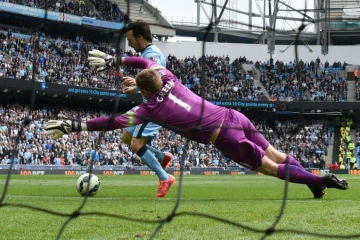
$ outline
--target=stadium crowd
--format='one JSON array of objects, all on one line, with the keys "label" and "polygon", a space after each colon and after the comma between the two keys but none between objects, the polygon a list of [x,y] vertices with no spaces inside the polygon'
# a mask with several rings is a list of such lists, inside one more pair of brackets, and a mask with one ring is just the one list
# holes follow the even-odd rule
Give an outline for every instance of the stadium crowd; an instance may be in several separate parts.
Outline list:
[{"label": "stadium crowd", "polygon": [[25,5],[25,6],[50,10],[48,11],[53,11],[71,14],[75,15],[88,17],[108,21],[123,22],[124,18],[124,13],[120,9],[117,4],[106,0],[95,0],[89,1],[95,5],[96,11],[92,11],[89,7],[86,6],[85,0],[49,0],[45,1],[37,0],[5,0],[5,2],[9,2],[11,3]]},{"label": "stadium crowd", "polygon": [[[95,70],[90,68],[87,61],[87,52],[94,48],[112,54],[116,51],[112,44],[104,42],[96,43],[85,41],[81,35],[77,35],[74,40],[60,37],[52,38],[46,36],[40,33],[39,48],[36,64],[35,75],[36,81],[43,82],[50,82],[59,84],[111,89],[116,89],[115,80],[116,79],[114,71],[99,74]],[[32,80],[33,71],[34,43],[37,38],[33,35],[22,34],[12,32],[10,28],[8,31],[0,30],[0,77],[28,80]],[[125,74],[132,75],[136,73],[131,69],[126,69]],[[120,54],[133,55],[131,51],[124,53],[121,50]]]},{"label": "stadium crowd", "polygon": [[107,0],[90,0],[91,3],[93,3],[99,14],[102,20],[119,22],[123,22],[124,20],[124,14],[120,9],[118,5],[118,4],[115,3]]},{"label": "stadium crowd", "polygon": [[[114,71],[98,74],[95,70],[90,68],[86,60],[88,51],[95,48],[110,54],[114,54],[116,50],[112,44],[103,42],[95,44],[84,40],[82,36],[78,36],[74,39],[68,39],[59,37],[53,38],[42,35],[39,42],[39,52],[37,62],[36,80],[42,82],[49,82],[61,84],[88,87],[112,89],[116,89],[115,84],[116,77]],[[189,57],[183,60],[178,59],[174,56],[168,56],[168,68],[172,70],[178,77],[180,81],[197,94],[200,94],[200,88],[201,68],[203,63],[205,68],[206,94],[208,98],[224,99],[267,100],[267,99],[255,82],[252,76],[241,71],[241,64],[247,61],[245,57],[236,59],[231,63],[229,57],[209,56],[202,58]],[[37,37],[13,32],[10,30],[0,32],[0,52],[0,77],[30,80],[32,80],[34,43]],[[137,72],[137,70],[125,68],[123,74],[129,76],[134,76]],[[124,52],[120,49],[120,55],[127,56],[138,55],[130,51]]]},{"label": "stadium crowd", "polygon": [[255,82],[252,76],[242,71],[241,64],[247,62],[245,57],[238,58],[231,62],[229,56],[219,56],[205,55],[204,57],[196,58],[195,56],[186,58],[181,60],[173,56],[169,55],[168,57],[167,68],[171,70],[178,78],[181,82],[195,93],[200,95],[201,86],[200,85],[200,80],[202,72],[204,73],[204,82],[206,82],[204,97],[215,99],[247,100],[252,100],[256,101],[263,100],[268,100],[260,88]]},{"label": "stadium crowd", "polygon": [[325,163],[330,137],[330,133],[327,126],[319,122],[315,124],[310,122],[305,122],[303,127],[298,128],[298,120],[292,120],[280,121],[278,120],[272,121],[263,120],[253,121],[256,128],[263,133],[267,140],[279,151],[293,155],[305,168],[325,168]]},{"label": "stadium crowd", "polygon": [[[339,76],[340,69],[348,64],[335,61],[331,66],[327,60],[324,64],[319,58],[309,61],[300,60],[297,64],[295,60],[287,63],[277,60],[276,62],[272,59],[266,62],[255,62],[255,67],[261,71],[261,81],[265,88],[269,93],[271,95],[272,101],[296,101],[300,100],[300,88],[302,88],[302,97],[304,101],[331,101],[342,102],[347,100],[347,80]],[[301,87],[297,78],[298,72],[300,72],[301,80]]]},{"label": "stadium crowd", "polygon": [[[116,50],[113,44],[104,42],[93,42],[85,40],[83,36],[78,35],[72,39],[61,37],[48,36],[40,33],[39,49],[35,76],[37,81],[96,88],[116,89],[115,84],[116,77],[114,71],[98,74],[95,70],[90,68],[87,61],[87,52],[95,48],[114,56]],[[254,63],[243,57],[236,58],[232,62],[228,56],[214,56],[208,55],[198,58],[194,56],[179,60],[176,56],[168,55],[167,66],[179,79],[185,85],[199,95],[204,90],[204,96],[214,99],[251,100],[255,101],[268,100],[261,88],[257,84],[252,75],[243,71],[241,67],[243,63]],[[336,63],[329,67],[328,62],[323,63],[318,59],[309,63],[301,60],[299,64],[302,70],[302,77],[303,99],[315,101],[346,101],[347,90],[347,83],[345,79],[339,76],[339,69],[346,64]],[[10,30],[0,32],[0,77],[31,80],[32,76],[34,51],[34,42],[37,38],[33,35],[17,33]],[[300,99],[299,83],[296,79],[296,65],[293,61],[285,64],[280,60],[274,63],[272,59],[263,63],[258,61],[253,64],[261,71],[261,82],[270,95],[273,101],[292,101]],[[134,76],[138,71],[134,69],[124,68],[123,75]],[[120,56],[138,56],[133,52],[120,50]],[[200,80],[203,72],[206,85],[201,87]],[[359,83],[357,83],[357,97],[359,100]]]},{"label": "stadium crowd", "polygon": [[[84,40],[82,36],[77,36],[73,39],[58,37],[51,37],[41,34],[39,45],[39,51],[37,62],[36,80],[42,82],[51,82],[60,84],[99,88],[115,89],[115,71],[99,74],[90,68],[86,60],[88,51],[95,48],[110,54],[114,54],[116,50],[112,44],[104,42],[95,43]],[[205,84],[204,88],[206,97],[214,99],[261,100],[268,100],[251,75],[242,71],[241,64],[246,63],[253,63],[244,57],[239,57],[232,61],[228,56],[218,56],[190,57],[183,59],[179,59],[174,56],[169,55],[167,65],[177,75],[180,81],[197,94],[201,92],[200,80],[203,67]],[[0,72],[1,77],[31,80],[32,78],[35,36],[1,30],[0,35],[0,59],[1,63]],[[275,99],[282,100],[280,82],[284,83],[281,76],[276,74],[272,79],[273,70],[263,71],[262,78],[263,83],[267,90],[273,95],[276,87],[276,92],[281,95]],[[287,93],[295,99],[298,94],[296,80],[282,86],[285,97]],[[346,84],[345,80],[338,80],[335,88],[334,78],[330,83],[326,78],[319,86],[325,89],[340,89],[342,83]],[[319,94],[313,87],[317,84],[309,80],[305,85],[310,87],[305,93]],[[124,68],[124,75],[133,75],[137,73],[135,69]],[[132,51],[124,52],[120,50],[122,56],[127,55],[131,56],[135,55]],[[325,95],[325,99],[330,100],[335,99],[327,97],[324,91],[320,93]]]},{"label": "stadium crowd", "polygon": [[357,80],[355,83],[356,90],[355,91],[356,96],[354,97],[356,97],[356,101],[360,101],[360,80]]},{"label": "stadium crowd", "polygon": [[[130,168],[134,166],[142,166],[143,164],[136,154],[132,153],[128,146],[121,141],[122,130],[107,131],[98,146],[99,151],[95,152],[95,145],[99,136],[99,132],[84,132],[80,134],[73,133],[57,140],[50,139],[45,133],[44,128],[47,121],[55,118],[57,114],[63,114],[70,117],[86,119],[108,115],[104,112],[98,112],[88,109],[63,109],[59,110],[51,106],[45,106],[37,110],[31,111],[28,105],[9,104],[0,107],[0,164],[9,164],[12,151],[15,141],[25,117],[31,116],[32,122],[22,130],[17,147],[17,154],[14,158],[14,164],[69,165],[87,165],[92,157],[96,165],[119,165]],[[304,167],[324,167],[324,157],[327,153],[328,139],[326,126],[321,124],[312,124],[293,132],[295,121],[269,121],[258,118],[253,121],[254,125],[261,131],[265,132],[267,139],[280,151],[292,154],[300,160]],[[171,131],[163,128],[153,142],[153,146],[163,151],[171,152],[174,156],[173,166],[177,167],[180,159],[184,159],[187,167],[208,167],[217,166],[222,167],[239,166],[234,162],[228,159],[210,144],[206,145],[188,141],[184,138],[175,134]]]},{"label": "stadium crowd", "polygon": [[[121,142],[121,137],[122,131],[120,130],[106,132],[103,139],[99,144],[98,152],[95,152],[95,146],[99,133],[97,132],[89,132],[78,134],[71,134],[55,141],[46,136],[44,128],[46,123],[49,119],[54,119],[57,114],[64,114],[70,117],[79,117],[83,119],[87,119],[99,116],[107,116],[106,112],[99,112],[80,110],[75,110],[65,109],[58,111],[54,108],[48,106],[38,110],[31,111],[28,106],[20,105],[9,105],[0,107],[1,120],[0,147],[1,164],[9,164],[12,149],[15,144],[15,140],[20,130],[20,125],[24,120],[26,116],[31,116],[32,120],[30,125],[23,129],[17,149],[17,155],[14,159],[14,163],[19,164],[52,164],[59,165],[72,164],[87,165],[92,157],[96,165],[120,165],[128,167],[143,165],[139,157],[133,154],[127,145]],[[220,160],[220,152],[211,145],[205,145],[191,142],[187,147],[187,140],[166,129],[162,129],[160,135],[154,140],[154,146],[165,151],[171,151],[174,155],[174,164],[178,163],[179,157],[185,157],[186,165],[189,167],[195,165],[202,167],[218,165],[222,166],[237,165],[231,162],[226,163]]]}]

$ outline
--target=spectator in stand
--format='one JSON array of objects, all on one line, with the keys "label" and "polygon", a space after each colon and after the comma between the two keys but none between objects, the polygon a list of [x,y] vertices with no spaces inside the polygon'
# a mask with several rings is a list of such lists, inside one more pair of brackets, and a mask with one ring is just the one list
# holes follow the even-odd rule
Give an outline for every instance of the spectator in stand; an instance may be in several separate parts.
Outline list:
[{"label": "spectator in stand", "polygon": [[203,63],[204,65],[205,80],[203,84],[205,88],[205,97],[213,99],[253,100],[257,101],[262,100],[267,100],[264,94],[260,91],[260,87],[256,85],[252,76],[243,73],[241,69],[241,64],[246,63],[251,63],[246,61],[246,57],[241,57],[234,60],[231,64],[229,56],[223,57],[209,55],[205,55],[205,57],[197,59],[195,56],[186,58],[181,60],[172,55],[168,56],[168,61],[167,65],[169,69],[173,71],[180,81],[184,85],[197,94],[200,95],[201,83],[200,84],[201,73],[200,69]]},{"label": "spectator in stand", "polygon": [[[47,37],[41,34],[40,43],[37,71],[35,75],[37,81],[79,86],[87,87],[104,88],[116,90],[115,81],[116,77],[114,71],[110,71],[106,73],[99,74],[93,71],[91,71],[86,60],[86,51],[95,47],[99,47],[111,54],[115,54],[115,49],[112,44],[104,43],[95,44],[91,42],[84,41],[82,36],[77,35],[75,39],[57,38],[53,38]],[[0,76],[10,78],[17,78],[25,80],[32,80],[33,63],[32,60],[34,42],[37,37],[34,35],[27,35],[18,33],[14,33],[11,37],[3,31],[0,34],[0,50],[8,56],[2,58],[0,68]],[[129,69],[124,72],[129,75],[133,75],[135,70]],[[133,55],[132,52],[127,52],[123,55]]]},{"label": "spectator in stand", "polygon": [[[300,101],[300,91],[302,90],[303,100],[308,101],[346,101],[347,93],[347,83],[345,79],[339,76],[341,64],[340,62],[335,62],[331,68],[329,62],[326,61],[323,66],[319,58],[314,61],[313,60],[309,63],[302,60],[297,64],[295,60],[285,64],[281,61],[276,61],[276,63],[272,65],[269,61],[265,63],[256,62],[255,65],[261,72],[261,81],[265,88],[269,93],[274,101]],[[299,85],[299,81],[297,78],[297,69],[299,68],[301,72],[301,85]]]},{"label": "spectator in stand", "polygon": [[[59,36],[48,36],[43,33],[37,33],[33,35],[22,34],[9,29],[0,31],[0,77],[27,80],[31,80],[34,67],[32,59],[34,51],[34,42],[40,35],[40,47],[35,76],[37,81],[84,87],[102,88],[116,90],[116,78],[114,70],[99,74],[90,68],[86,59],[88,50],[96,48],[111,55],[115,54],[116,49],[113,44],[104,42],[96,43],[85,40],[83,36],[78,35],[73,38],[67,38]],[[251,74],[242,72],[242,63],[253,63],[244,56],[232,60],[227,56],[216,56],[208,55],[198,58],[194,56],[180,59],[173,55],[168,55],[167,67],[177,76],[182,83],[198,95],[203,94],[208,99],[225,99],[236,100],[269,101]],[[302,80],[303,100],[314,101],[346,101],[347,93],[347,81],[338,74],[341,65],[338,61],[325,68],[319,60],[303,61],[298,62],[302,67]],[[299,82],[296,78],[296,71],[297,65],[294,61],[287,63],[279,61],[270,60],[264,63],[258,61],[253,65],[261,71],[261,82],[269,93],[273,101],[300,101],[300,89]],[[125,76],[134,76],[139,71],[129,68],[123,68]],[[135,56],[133,52],[120,50],[120,56]],[[200,82],[202,71],[201,70],[204,63],[204,83]],[[358,82],[356,94],[358,102],[360,98]]]},{"label": "spectator in stand", "polygon": [[117,4],[106,0],[95,0],[89,1],[94,4],[96,9],[98,10],[99,14],[95,13],[89,8],[86,5],[84,0],[68,0],[70,1],[62,0],[49,0],[46,5],[44,1],[33,1],[13,0],[9,0],[10,3],[19,4],[35,8],[46,9],[52,11],[60,12],[75,15],[88,17],[108,21],[123,22],[124,16]]},{"label": "spectator in stand", "polygon": [[[87,119],[98,116],[108,116],[107,112],[99,112],[89,109],[70,109],[62,108],[58,110],[51,106],[43,106],[31,112],[28,105],[9,104],[4,106],[0,105],[0,119],[1,125],[0,140],[4,139],[0,155],[3,160],[7,154],[11,159],[11,152],[21,124],[26,116],[33,116],[33,120],[28,127],[27,131],[33,133],[33,142],[29,143],[26,139],[25,130],[20,137],[20,141],[17,147],[18,153],[14,163],[24,164],[53,165],[63,156],[65,165],[80,165],[87,164],[88,152],[95,150],[93,142],[97,140],[98,132],[85,132],[80,135],[71,134],[55,141],[50,139],[45,135],[44,128],[45,123],[60,113],[70,117]],[[251,122],[268,138],[270,143],[279,151],[293,155],[298,158],[304,167],[310,167],[310,161],[314,156],[317,162],[321,162],[321,157],[327,155],[328,139],[326,127],[322,124],[305,123],[305,127],[294,133],[292,129],[296,126],[294,121],[270,121],[260,117]],[[201,144],[193,142],[188,143],[186,139],[166,129],[161,129],[158,137],[154,142],[154,146],[162,151],[169,151],[174,155],[173,166],[177,165],[181,159],[189,159],[188,167],[200,166],[229,167],[241,167],[240,165],[225,157],[212,145]],[[142,165],[140,159],[121,140],[122,130],[108,131],[99,146],[97,165],[108,165],[112,164],[129,168]],[[38,162],[33,161],[31,152],[27,153],[29,149],[36,150]],[[358,130],[357,134],[358,144],[360,144],[360,134]],[[26,161],[30,158],[30,162]]]},{"label": "spectator in stand", "polygon": [[355,81],[358,81],[358,70],[357,66],[354,70],[354,73]]},{"label": "spectator in stand", "polygon": [[90,0],[98,11],[100,16],[105,20],[111,21],[122,22],[124,18],[124,14],[120,9],[116,3],[105,0]]},{"label": "spectator in stand", "polygon": [[268,124],[272,121],[258,120],[251,121],[259,131],[266,132],[264,135],[277,150],[295,156],[296,159],[299,159],[303,167],[308,168],[314,167],[317,163],[318,167],[325,168],[325,157],[327,154],[328,143],[327,126],[320,123],[316,124],[310,123],[305,123],[304,128],[300,128],[295,134],[291,134],[292,130],[296,125],[296,121],[274,121],[273,124]]},{"label": "spectator in stand", "polygon": [[356,92],[355,93],[356,101],[360,101],[360,80],[357,80],[355,83],[356,91],[355,89]]},{"label": "spectator in stand", "polygon": [[[78,137],[75,135],[67,136],[59,141],[53,141],[44,136],[43,128],[43,124],[49,117],[54,115],[54,111],[50,106],[45,112],[44,109],[30,112],[28,107],[17,105],[9,105],[0,109],[3,115],[7,117],[3,125],[9,129],[6,133],[9,144],[4,146],[2,150],[2,154],[7,154],[11,152],[11,146],[14,142],[16,136],[17,130],[26,115],[31,115],[36,116],[34,123],[31,123],[28,132],[32,132],[34,142],[30,143],[26,140],[25,131],[20,139],[24,139],[19,144],[19,154],[24,155],[26,160],[30,159],[29,164],[43,164],[48,162],[50,158],[50,164],[54,164],[56,158],[62,157],[60,155],[68,156],[64,147],[65,145],[73,151],[75,156],[80,154],[80,158],[86,158],[86,152],[94,148],[88,142],[93,142],[97,135],[92,133],[88,135]],[[126,147],[121,144],[121,132],[111,132],[105,136],[105,141],[100,145],[101,147],[99,154],[106,161],[114,157],[120,159],[120,152],[124,153],[121,157],[125,167],[129,160],[135,161],[128,165],[138,165],[139,160],[133,157],[133,153]],[[178,148],[178,146],[186,146],[186,141],[180,137],[170,143],[166,140],[170,138],[174,138],[176,136],[169,131],[163,129],[157,141],[157,146],[162,149],[171,150]],[[105,114],[81,110],[81,114],[79,115],[74,111],[65,109],[60,112],[69,116],[80,116],[84,118],[92,116],[101,116]],[[44,156],[42,161],[35,163],[29,148],[38,150],[40,155]],[[208,149],[202,145],[202,153],[208,152],[211,154],[216,154],[212,148]],[[173,152],[179,160],[178,152]],[[198,150],[198,145],[193,147]],[[28,164],[27,161],[22,163]],[[69,162],[65,158],[65,162]],[[13,109],[17,109],[15,112]]]}]

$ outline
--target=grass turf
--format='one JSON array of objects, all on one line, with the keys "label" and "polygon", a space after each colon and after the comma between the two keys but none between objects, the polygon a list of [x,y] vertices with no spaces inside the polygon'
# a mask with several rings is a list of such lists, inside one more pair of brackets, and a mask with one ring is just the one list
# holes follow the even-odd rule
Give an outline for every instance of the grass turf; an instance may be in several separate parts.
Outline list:
[{"label": "grass turf", "polygon": [[[259,229],[266,230],[276,220],[280,210],[284,189],[284,182],[272,177],[255,175],[233,176],[194,176],[184,176],[182,198],[178,212],[205,213]],[[359,225],[360,178],[355,175],[340,176],[348,179],[350,189],[346,191],[328,189],[324,199],[312,199],[312,195],[305,185],[290,184],[285,212],[277,228],[329,234],[360,234]],[[82,212],[99,212],[137,219],[150,220],[159,220],[167,216],[172,210],[175,204],[179,182],[177,182],[164,199],[154,199],[157,189],[157,180],[155,176],[126,175],[122,176],[107,176],[99,175],[101,187],[97,195],[88,199]],[[9,188],[3,204],[24,204],[47,209],[61,213],[71,214],[82,204],[83,198],[77,192],[75,186],[78,176],[58,176],[54,175],[36,176],[14,176],[11,179]],[[148,239],[159,224],[125,220],[120,218],[95,215],[81,215],[66,226],[61,239]],[[68,218],[28,209],[5,205],[0,207],[0,239],[55,239],[61,227]],[[262,235],[227,224],[205,218],[194,216],[182,215],[175,218],[161,229],[155,239],[260,239]],[[285,232],[271,234],[267,239],[316,239],[314,236]],[[3,192],[6,175],[0,175],[0,190]]]}]

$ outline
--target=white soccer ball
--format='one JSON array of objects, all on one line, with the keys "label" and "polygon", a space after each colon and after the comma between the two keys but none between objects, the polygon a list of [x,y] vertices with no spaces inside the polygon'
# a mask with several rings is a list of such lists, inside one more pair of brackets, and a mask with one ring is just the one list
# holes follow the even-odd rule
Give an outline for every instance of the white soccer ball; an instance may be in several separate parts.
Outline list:
[{"label": "white soccer ball", "polygon": [[[77,181],[76,188],[80,195],[85,196],[87,192],[87,190],[89,190],[89,196],[94,196],[98,191],[100,187],[100,181],[99,179],[96,175],[92,174],[91,173],[91,178],[89,173],[85,173],[80,176]],[[89,188],[90,189],[88,189],[88,185],[90,185]]]}]

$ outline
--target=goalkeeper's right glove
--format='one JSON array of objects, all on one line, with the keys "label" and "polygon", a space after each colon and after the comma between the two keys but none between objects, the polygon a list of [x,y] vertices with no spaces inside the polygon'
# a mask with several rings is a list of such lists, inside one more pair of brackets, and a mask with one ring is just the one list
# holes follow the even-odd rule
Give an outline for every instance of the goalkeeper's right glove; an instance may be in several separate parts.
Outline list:
[{"label": "goalkeeper's right glove", "polygon": [[77,132],[81,131],[81,120],[74,120],[68,119],[66,120],[49,120],[46,124],[45,130],[47,131],[46,134],[55,140],[61,137],[65,134],[68,134],[72,132]]},{"label": "goalkeeper's right glove", "polygon": [[90,66],[96,66],[97,68],[96,67],[97,72],[100,72],[107,71],[113,67],[117,65],[118,62],[121,63],[121,58],[117,58],[107,54],[101,51],[95,49],[93,50],[88,52],[89,57],[88,58],[88,59]]}]

